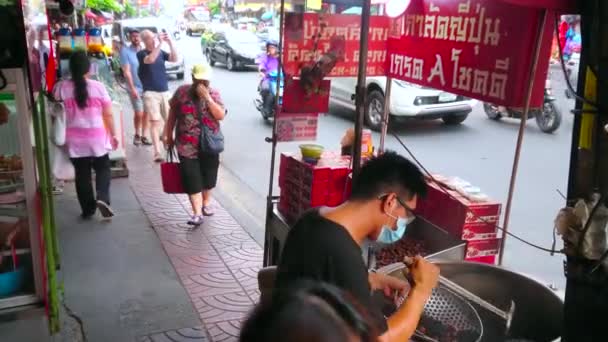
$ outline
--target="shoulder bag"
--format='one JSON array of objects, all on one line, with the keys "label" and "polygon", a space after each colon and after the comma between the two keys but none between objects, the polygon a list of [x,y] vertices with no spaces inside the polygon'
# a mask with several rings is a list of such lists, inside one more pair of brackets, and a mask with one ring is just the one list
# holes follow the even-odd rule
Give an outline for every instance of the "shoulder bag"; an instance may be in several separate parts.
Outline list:
[{"label": "shoulder bag", "polygon": [[[201,153],[206,154],[219,154],[224,151],[224,137],[221,131],[220,126],[218,121],[218,127],[216,131],[206,125],[203,120],[204,116],[201,109],[201,101],[195,101],[196,108],[198,115],[199,122],[201,130],[199,141],[199,148]],[[215,120],[215,117],[210,119]]]},{"label": "shoulder bag", "polygon": [[50,101],[49,106],[51,116],[54,118],[52,128],[52,139],[53,143],[57,146],[61,146],[65,145],[66,141],[66,119],[65,108],[63,103],[62,88],[63,83],[59,82],[54,92],[54,97],[53,101]]}]

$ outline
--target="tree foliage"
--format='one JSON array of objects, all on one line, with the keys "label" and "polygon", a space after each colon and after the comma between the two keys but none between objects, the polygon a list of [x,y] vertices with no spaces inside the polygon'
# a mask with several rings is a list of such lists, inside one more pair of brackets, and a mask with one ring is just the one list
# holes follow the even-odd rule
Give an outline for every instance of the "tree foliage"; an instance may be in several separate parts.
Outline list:
[{"label": "tree foliage", "polygon": [[126,3],[124,7],[124,13],[125,13],[127,17],[131,18],[136,16],[137,15],[137,11],[135,7],[129,3]]},{"label": "tree foliage", "polygon": [[211,1],[207,3],[207,4],[209,11],[212,16],[221,13],[221,6],[219,1]]},{"label": "tree foliage", "polygon": [[115,0],[87,0],[87,7],[98,10],[108,12],[121,13],[126,9],[120,3]]}]

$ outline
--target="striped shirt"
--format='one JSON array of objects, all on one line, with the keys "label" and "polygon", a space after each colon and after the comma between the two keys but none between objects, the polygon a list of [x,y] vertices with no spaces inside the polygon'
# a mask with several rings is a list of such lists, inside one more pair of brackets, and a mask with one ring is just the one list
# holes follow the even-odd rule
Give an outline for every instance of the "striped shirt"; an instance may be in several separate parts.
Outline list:
[{"label": "striped shirt", "polygon": [[82,109],[78,107],[75,97],[74,90],[74,83],[70,80],[60,82],[55,88],[54,97],[58,100],[63,101],[66,115],[66,144],[70,158],[93,157],[100,157],[112,150],[111,143],[111,137],[105,127],[103,119],[103,109],[112,106],[112,102],[104,85],[100,82],[93,80],[87,80],[87,89],[89,94],[86,107]]}]

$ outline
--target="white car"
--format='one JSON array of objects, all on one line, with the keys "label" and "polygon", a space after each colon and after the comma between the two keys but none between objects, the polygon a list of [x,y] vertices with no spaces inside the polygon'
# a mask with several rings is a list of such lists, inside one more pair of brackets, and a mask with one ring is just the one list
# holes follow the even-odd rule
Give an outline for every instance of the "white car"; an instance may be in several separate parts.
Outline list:
[{"label": "white car", "polygon": [[[430,88],[424,87],[400,80],[392,80],[389,114],[392,116],[389,121],[395,118],[426,119],[441,119],[447,124],[452,125],[461,124],[479,101]],[[367,77],[367,104],[368,108],[366,112],[365,121],[369,128],[380,131],[385,101],[384,93],[387,77]],[[356,78],[332,78],[331,83],[330,99],[333,103],[355,110],[355,104]]]}]

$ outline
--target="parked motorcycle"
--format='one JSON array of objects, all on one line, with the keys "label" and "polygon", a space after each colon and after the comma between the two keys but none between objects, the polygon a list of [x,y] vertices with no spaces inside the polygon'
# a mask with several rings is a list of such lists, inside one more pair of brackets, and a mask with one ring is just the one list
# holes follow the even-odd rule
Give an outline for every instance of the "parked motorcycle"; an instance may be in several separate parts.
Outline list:
[{"label": "parked motorcycle", "polygon": [[[268,75],[269,83],[271,92],[277,100],[279,105],[283,104],[282,103],[283,87],[284,86],[283,77],[282,73],[279,77],[279,72],[275,70],[276,71],[271,71]],[[274,118],[276,109],[274,107],[271,113],[265,113],[263,103],[263,98],[261,92],[261,83],[258,87],[258,91],[259,97],[254,101],[256,109],[257,109],[265,120],[270,120],[268,119]],[[277,82],[279,82],[279,78],[281,79],[279,93],[278,99],[276,94],[277,88]]]},{"label": "parked motorcycle", "polygon": [[[537,109],[532,109],[529,113],[528,119],[535,118],[538,126],[544,133],[551,133],[558,129],[561,124],[562,119],[562,115],[555,103],[556,100],[552,93],[550,81],[549,78],[545,84],[545,89],[543,106],[541,110]],[[486,114],[490,119],[498,121],[504,117],[513,118],[521,118],[523,114],[520,109],[509,108],[488,103],[484,103],[484,110]]]}]

